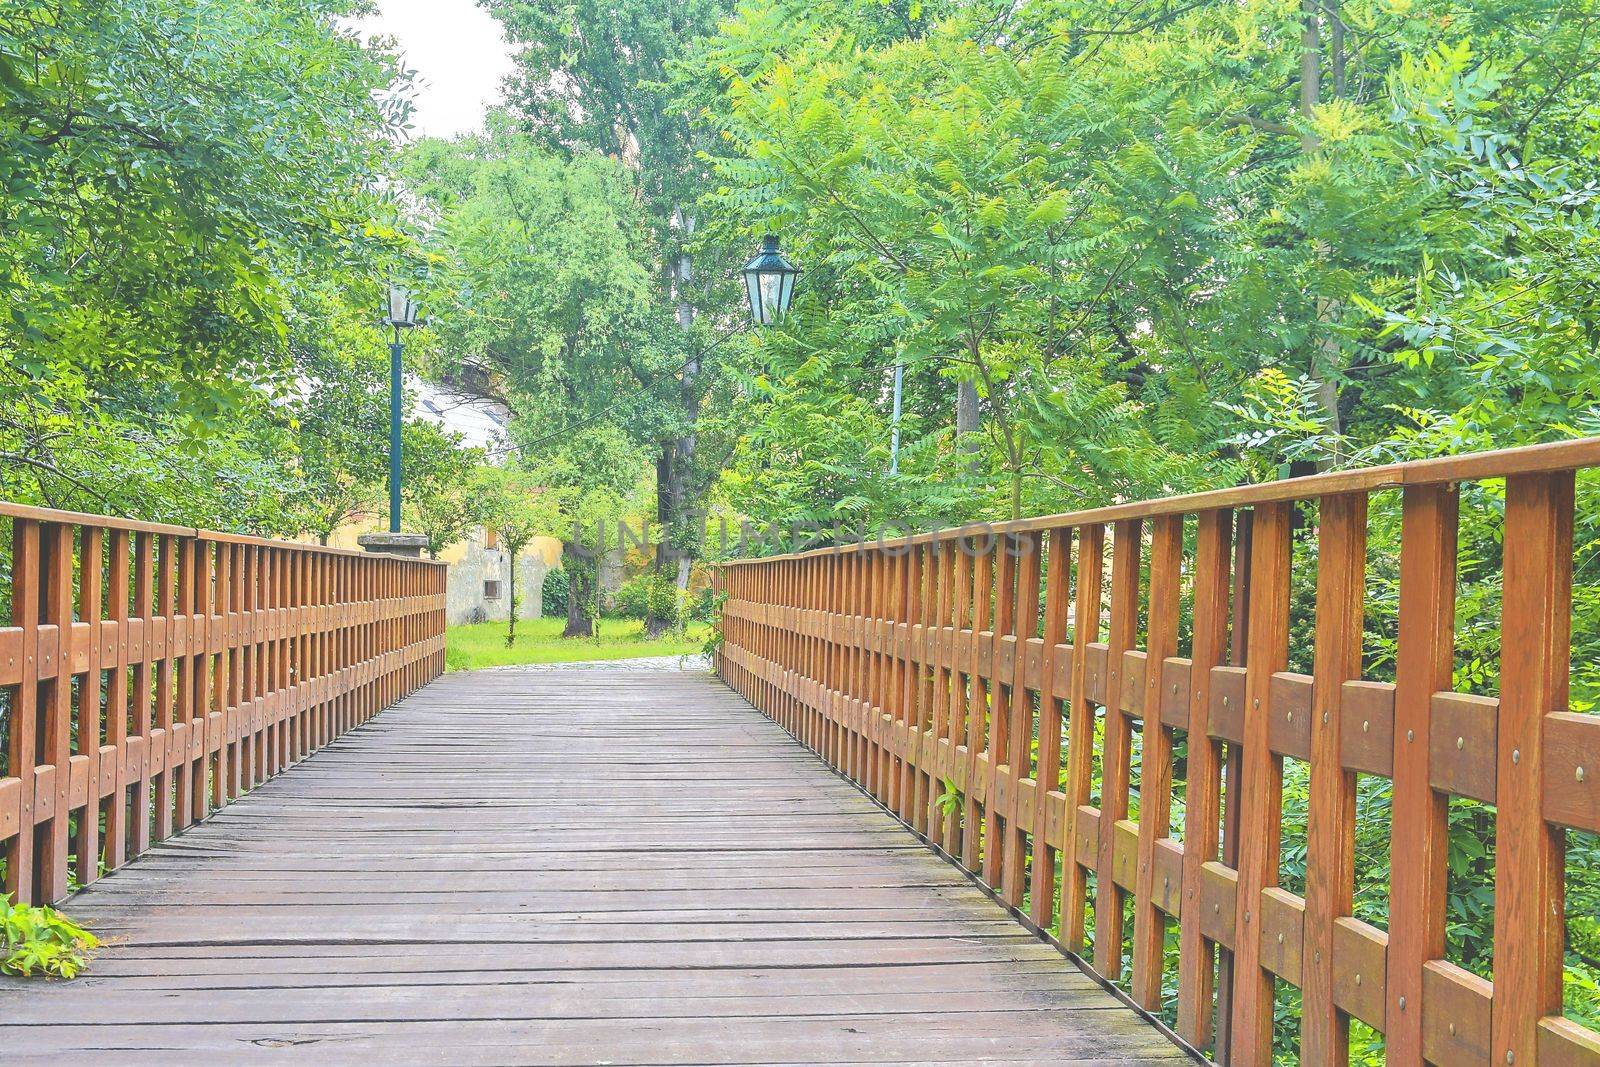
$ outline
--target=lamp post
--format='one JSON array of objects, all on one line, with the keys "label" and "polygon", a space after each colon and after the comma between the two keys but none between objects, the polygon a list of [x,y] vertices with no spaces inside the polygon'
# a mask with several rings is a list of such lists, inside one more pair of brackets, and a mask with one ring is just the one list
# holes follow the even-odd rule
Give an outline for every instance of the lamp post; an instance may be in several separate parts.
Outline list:
[{"label": "lamp post", "polygon": [[779,240],[775,235],[769,234],[764,237],[762,249],[746,263],[742,271],[753,323],[759,327],[770,327],[780,321],[787,313],[792,301],[795,283],[801,271],[779,252]]},{"label": "lamp post", "polygon": [[390,348],[390,393],[389,506],[389,532],[399,534],[401,527],[402,446],[403,354],[402,331],[416,327],[419,323],[419,307],[411,293],[402,287],[391,285],[389,291],[383,322],[394,330]]},{"label": "lamp post", "polygon": [[900,445],[900,424],[901,418],[904,369],[904,362],[897,358],[894,369],[893,388],[893,400],[891,430],[891,456],[890,475],[898,474],[898,456]]}]

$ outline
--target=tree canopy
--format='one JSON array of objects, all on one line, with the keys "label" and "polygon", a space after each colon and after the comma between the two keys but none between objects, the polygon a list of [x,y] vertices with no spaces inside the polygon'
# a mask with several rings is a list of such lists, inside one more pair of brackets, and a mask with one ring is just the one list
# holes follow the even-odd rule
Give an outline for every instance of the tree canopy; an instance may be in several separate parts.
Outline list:
[{"label": "tree canopy", "polygon": [[[1274,476],[1285,463],[1345,464],[1574,433],[1592,404],[1593,307],[1579,292],[1595,244],[1595,67],[1586,42],[1596,13],[1587,5],[1340,4],[1307,21],[1299,3],[1099,4],[924,5],[917,18],[889,19],[878,5],[760,3],[744,8],[675,68],[682,95],[720,135],[706,218],[746,237],[779,230],[808,270],[796,316],[763,342],[730,489],[746,508],[779,499],[786,519],[868,521],[906,514],[906,485],[942,487],[926,516],[1001,517]],[[887,477],[888,378],[896,361],[907,367],[902,475]],[[981,397],[979,429],[958,441],[957,399],[964,383]]]},{"label": "tree canopy", "polygon": [[381,361],[381,341],[371,328],[382,276],[402,267],[406,248],[383,188],[404,114],[404,78],[393,60],[337,27],[355,3],[226,0],[200,5],[172,0],[9,4],[0,16],[0,339],[0,492],[9,498],[267,531],[317,530],[327,524],[328,451],[302,431],[312,425],[357,424],[345,382],[368,352]]}]

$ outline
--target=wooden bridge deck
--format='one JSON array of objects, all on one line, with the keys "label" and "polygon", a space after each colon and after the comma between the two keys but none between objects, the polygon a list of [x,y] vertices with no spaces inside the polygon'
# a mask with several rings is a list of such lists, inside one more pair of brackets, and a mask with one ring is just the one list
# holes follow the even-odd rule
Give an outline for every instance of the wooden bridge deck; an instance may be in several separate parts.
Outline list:
[{"label": "wooden bridge deck", "polygon": [[439,680],[213,817],[75,897],[68,909],[112,940],[87,978],[65,985],[0,979],[0,1045],[5,1063],[612,1063],[1163,1062],[1184,1058],[1165,1039],[1055,952],[1024,932],[968,881],[726,687],[704,675],[610,670],[456,674]]}]

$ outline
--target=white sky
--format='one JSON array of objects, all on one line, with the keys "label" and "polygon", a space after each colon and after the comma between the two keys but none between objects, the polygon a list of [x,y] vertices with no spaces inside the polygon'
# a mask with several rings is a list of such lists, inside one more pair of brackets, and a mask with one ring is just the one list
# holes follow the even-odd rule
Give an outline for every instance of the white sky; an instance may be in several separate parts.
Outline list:
[{"label": "white sky", "polygon": [[376,14],[353,22],[363,35],[378,34],[395,38],[408,66],[417,72],[412,125],[415,135],[447,137],[481,128],[486,109],[500,101],[502,81],[513,68],[512,48],[503,41],[500,23],[473,0],[378,0]]}]

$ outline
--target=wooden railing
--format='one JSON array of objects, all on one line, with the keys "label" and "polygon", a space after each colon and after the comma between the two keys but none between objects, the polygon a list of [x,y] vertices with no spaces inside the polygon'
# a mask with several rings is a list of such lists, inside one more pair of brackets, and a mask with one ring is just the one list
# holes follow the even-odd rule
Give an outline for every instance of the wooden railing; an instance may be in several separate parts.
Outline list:
[{"label": "wooden railing", "polygon": [[[1600,833],[1600,718],[1568,710],[1575,471],[1600,463],[1600,439],[1361,470],[728,564],[718,578],[725,600],[718,668],[728,683],[987,885],[1038,930],[1058,929],[1063,948],[1092,956],[1092,969],[1155,1014],[1176,970],[1176,1033],[1224,1063],[1271,1062],[1275,981],[1300,988],[1299,1051],[1305,1064],[1345,1063],[1352,1017],[1379,1031],[1389,1064],[1600,1064],[1600,1037],[1563,1014],[1565,828]],[[1504,479],[1499,697],[1452,692],[1460,484]],[[1454,794],[1494,804],[1493,983],[1447,960],[1447,802]],[[1383,490],[1399,496],[1398,613],[1393,682],[1362,678],[1369,498]],[[1392,868],[1385,929],[1352,916],[1358,774],[1392,778]],[[1310,764],[1304,894],[1280,886],[1284,758]],[[1314,619],[1292,631],[1290,567],[1314,569]],[[1291,632],[1307,634],[1313,647],[1293,650],[1310,673],[1291,673]]]},{"label": "wooden railing", "polygon": [[53,902],[183,829],[439,675],[443,667],[445,568],[438,564],[95,516],[0,504],[0,516],[10,519],[10,626],[0,629],[0,845],[5,891],[21,902]]}]

